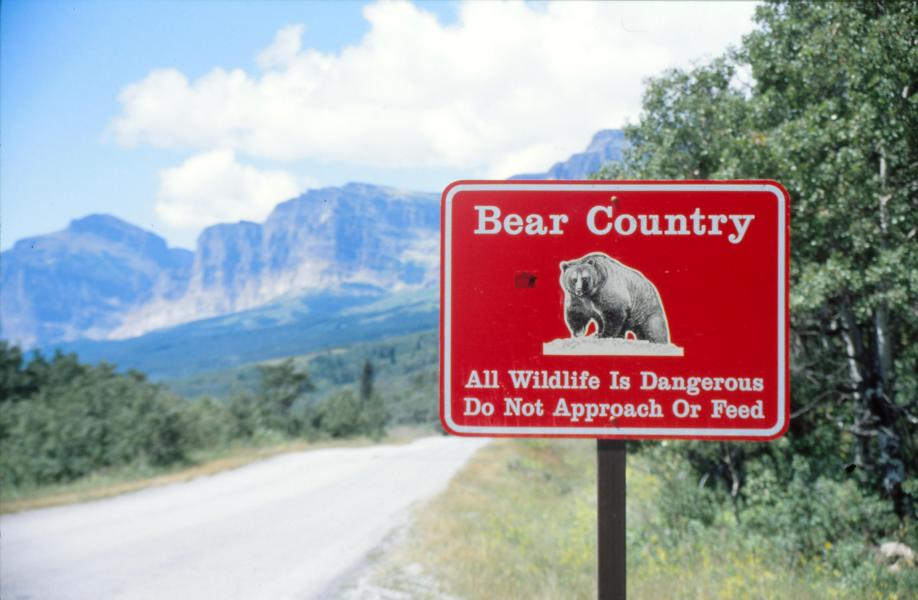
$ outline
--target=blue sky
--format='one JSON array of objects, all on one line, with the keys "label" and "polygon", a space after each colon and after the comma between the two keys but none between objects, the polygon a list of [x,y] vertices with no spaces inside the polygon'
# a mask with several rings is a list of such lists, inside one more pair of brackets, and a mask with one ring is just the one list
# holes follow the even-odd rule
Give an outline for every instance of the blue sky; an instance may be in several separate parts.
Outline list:
[{"label": "blue sky", "polygon": [[0,240],[4,250],[23,237],[63,229],[71,219],[95,212],[111,213],[166,237],[172,244],[191,247],[201,228],[214,222],[264,218],[274,203],[309,188],[356,180],[435,191],[453,179],[465,177],[505,177],[515,172],[541,170],[585,146],[593,132],[637,119],[641,81],[665,68],[713,56],[751,28],[751,5],[589,5],[462,3],[258,2],[28,2],[5,0],[0,6]]}]

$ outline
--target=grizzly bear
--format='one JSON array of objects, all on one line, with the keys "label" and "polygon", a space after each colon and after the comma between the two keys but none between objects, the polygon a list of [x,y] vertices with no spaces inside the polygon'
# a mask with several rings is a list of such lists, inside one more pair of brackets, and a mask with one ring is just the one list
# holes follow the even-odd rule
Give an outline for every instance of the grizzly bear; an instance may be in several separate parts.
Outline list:
[{"label": "grizzly bear", "polygon": [[644,275],[601,253],[591,253],[579,259],[561,263],[561,284],[565,292],[564,313],[566,323],[573,337],[580,337],[584,335],[591,320],[597,324],[596,336],[602,338],[624,338],[629,331],[639,340],[661,343],[669,343],[668,324],[657,288]]}]

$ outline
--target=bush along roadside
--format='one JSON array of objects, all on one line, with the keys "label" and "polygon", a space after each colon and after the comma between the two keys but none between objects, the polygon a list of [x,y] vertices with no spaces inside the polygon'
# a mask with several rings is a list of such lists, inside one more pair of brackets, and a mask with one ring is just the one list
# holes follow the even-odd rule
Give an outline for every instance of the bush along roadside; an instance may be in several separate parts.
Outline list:
[{"label": "bush along roadside", "polygon": [[[627,580],[629,598],[720,598],[911,599],[918,588],[918,571],[903,554],[907,547],[888,547],[889,559],[880,554],[882,539],[869,534],[890,525],[889,512],[881,499],[865,496],[856,485],[815,478],[801,466],[795,482],[787,485],[770,480],[768,473],[755,474],[749,485],[760,493],[759,500],[742,503],[738,511],[730,497],[693,477],[687,465],[672,453],[677,443],[629,444],[627,471]],[[422,509],[406,538],[388,552],[372,570],[376,575],[373,585],[396,594],[411,591],[406,573],[421,571],[436,579],[437,590],[469,600],[496,598],[594,598],[596,593],[596,447],[591,440],[498,440],[480,451],[453,479],[444,493]]]},{"label": "bush along roadside", "polygon": [[188,401],[137,372],[119,373],[112,364],[81,364],[75,355],[57,353],[48,359],[37,352],[27,359],[19,348],[0,341],[0,489],[5,497],[15,496],[17,491],[70,482],[117,468],[147,472],[191,464],[200,453],[238,445],[278,444],[290,440],[365,436],[378,440],[385,436],[389,415],[383,398],[374,391],[372,362],[366,361],[357,391],[342,388],[320,403],[310,402],[311,381],[309,375],[290,360],[258,367],[260,382],[255,392],[237,392],[227,402],[206,397]]}]

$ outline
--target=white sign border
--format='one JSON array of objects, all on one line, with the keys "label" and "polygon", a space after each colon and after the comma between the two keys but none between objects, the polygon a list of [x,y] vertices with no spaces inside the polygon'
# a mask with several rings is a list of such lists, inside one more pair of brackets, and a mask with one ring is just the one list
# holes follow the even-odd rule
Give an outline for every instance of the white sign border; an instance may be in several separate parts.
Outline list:
[{"label": "white sign border", "polygon": [[[787,264],[785,236],[786,220],[786,202],[783,190],[769,183],[729,183],[719,184],[689,183],[582,183],[459,183],[450,188],[444,200],[443,233],[444,278],[441,308],[444,312],[442,332],[442,418],[451,432],[476,436],[503,435],[524,437],[529,436],[598,436],[665,438],[671,437],[718,438],[772,438],[781,432],[785,426],[786,394],[786,370],[785,366],[786,336],[786,294],[785,285]],[[657,428],[591,427],[516,427],[464,426],[453,422],[451,411],[451,335],[452,219],[453,198],[460,192],[477,191],[550,191],[615,192],[619,191],[766,192],[773,194],[777,198],[778,218],[777,236],[778,246],[778,294],[777,394],[778,406],[777,423],[766,429]]]}]

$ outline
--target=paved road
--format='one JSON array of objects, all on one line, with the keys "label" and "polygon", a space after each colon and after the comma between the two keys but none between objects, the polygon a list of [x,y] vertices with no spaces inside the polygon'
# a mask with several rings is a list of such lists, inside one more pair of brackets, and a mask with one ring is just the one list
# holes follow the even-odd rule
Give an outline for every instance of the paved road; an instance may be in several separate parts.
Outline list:
[{"label": "paved road", "polygon": [[44,599],[149,599],[312,598],[320,596],[337,578],[359,565],[364,556],[405,520],[409,507],[431,497],[445,486],[451,476],[485,441],[435,436],[406,445],[317,450],[285,455],[221,474],[90,503],[17,514],[0,518],[0,596],[5,600]]}]

